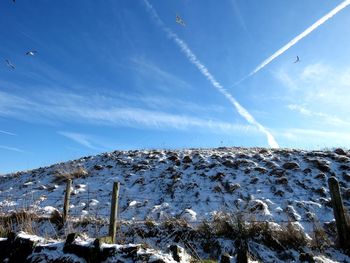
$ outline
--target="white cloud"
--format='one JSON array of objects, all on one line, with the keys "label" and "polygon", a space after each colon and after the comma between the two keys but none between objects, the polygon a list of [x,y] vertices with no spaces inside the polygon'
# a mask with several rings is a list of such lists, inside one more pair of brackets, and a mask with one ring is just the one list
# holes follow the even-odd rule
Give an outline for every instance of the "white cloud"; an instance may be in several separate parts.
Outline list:
[{"label": "white cloud", "polygon": [[301,105],[293,104],[291,104],[287,106],[290,110],[296,111],[302,115],[314,118],[318,118],[322,121],[332,125],[336,125],[340,126],[341,125],[345,125],[350,127],[350,122],[345,121],[336,116],[320,112],[315,112],[308,109]]},{"label": "white cloud", "polygon": [[281,69],[277,72],[274,72],[274,76],[286,86],[289,90],[294,91],[298,89],[298,86],[296,82],[285,70]]},{"label": "white cloud", "polygon": [[337,146],[350,148],[350,133],[346,132],[338,131],[328,131],[313,129],[292,129],[286,129],[282,131],[276,131],[276,134],[281,137],[283,137],[290,141],[294,147],[320,148],[329,147],[335,147]]},{"label": "white cloud", "polygon": [[309,81],[313,82],[318,81],[323,79],[323,76],[332,74],[331,73],[331,68],[321,63],[314,63],[316,64],[311,64],[306,66],[303,70],[300,75],[300,78],[305,81]]},{"label": "white cloud", "polygon": [[3,145],[0,145],[0,149],[2,149],[10,151],[18,152],[23,153],[24,151],[18,148],[14,147],[7,146]]},{"label": "white cloud", "polygon": [[95,125],[106,125],[134,127],[156,129],[173,129],[186,130],[195,128],[212,133],[223,133],[228,134],[245,132],[256,132],[255,126],[247,125],[233,124],[211,119],[185,115],[176,114],[136,107],[124,106],[116,107],[114,101],[104,97],[98,96],[80,95],[62,92],[60,93],[51,91],[46,93],[41,91],[40,95],[40,99],[33,99],[0,92],[0,116],[12,117],[29,121],[60,122],[74,122],[87,123]]},{"label": "white cloud", "polygon": [[7,135],[13,136],[17,136],[17,135],[11,132],[6,131],[2,130],[0,130],[0,133]]},{"label": "white cloud", "polygon": [[[288,95],[291,101],[298,101],[298,105],[308,105],[308,106],[312,112],[323,112],[329,115],[340,115],[340,118],[345,119],[349,119],[345,116],[349,116],[350,112],[349,104],[350,98],[350,68],[337,68],[321,63],[316,63],[307,65],[298,71],[288,71],[284,69],[279,70],[286,76],[281,78],[281,73],[275,73],[274,76],[291,92],[291,85],[298,87],[295,92]],[[290,80],[292,80],[292,85]]]},{"label": "white cloud", "polygon": [[66,137],[88,148],[96,150],[99,149],[93,145],[93,139],[88,135],[79,133],[71,132],[59,131],[58,133],[61,135]]},{"label": "white cloud", "polygon": [[157,80],[159,83],[161,87],[161,89],[165,91],[176,88],[191,89],[191,85],[185,81],[184,81],[178,77],[162,69],[161,69],[156,65],[155,64],[145,60],[144,58],[138,57],[135,57],[131,58],[131,62],[132,62],[135,70],[136,70],[143,75],[149,78]]}]

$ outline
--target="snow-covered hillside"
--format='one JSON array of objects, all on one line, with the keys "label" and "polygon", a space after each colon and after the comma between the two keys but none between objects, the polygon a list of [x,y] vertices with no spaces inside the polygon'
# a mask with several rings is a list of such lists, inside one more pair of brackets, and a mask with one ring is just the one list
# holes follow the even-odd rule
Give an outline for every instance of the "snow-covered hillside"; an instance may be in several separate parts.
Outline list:
[{"label": "snow-covered hillside", "polygon": [[[8,213],[23,208],[30,209],[38,215],[50,215],[54,209],[62,210],[65,187],[65,178],[70,177],[74,180],[70,204],[70,218],[109,218],[112,187],[114,182],[120,182],[119,203],[119,220],[125,223],[140,223],[151,220],[156,223],[171,218],[183,219],[194,226],[206,220],[210,220],[223,213],[240,213],[246,222],[261,221],[268,221],[276,225],[291,222],[311,236],[316,221],[328,231],[334,231],[334,218],[327,181],[330,176],[335,176],[339,181],[345,207],[350,208],[350,152],[339,149],[332,151],[313,151],[253,148],[223,148],[214,149],[115,151],[33,170],[0,176],[0,213]],[[90,229],[86,235],[94,236],[94,232]]]}]

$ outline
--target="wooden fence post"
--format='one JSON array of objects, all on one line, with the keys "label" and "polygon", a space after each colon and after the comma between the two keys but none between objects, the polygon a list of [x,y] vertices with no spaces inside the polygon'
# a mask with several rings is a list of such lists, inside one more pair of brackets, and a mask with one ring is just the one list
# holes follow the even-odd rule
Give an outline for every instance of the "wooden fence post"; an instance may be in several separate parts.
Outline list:
[{"label": "wooden fence post", "polygon": [[338,180],[334,177],[330,177],[328,180],[333,209],[338,235],[339,246],[342,248],[350,248],[350,239],[347,219],[345,214],[339,187]]},{"label": "wooden fence post", "polygon": [[110,236],[113,243],[115,243],[116,237],[116,225],[118,205],[119,192],[120,184],[119,182],[114,182],[113,187],[111,203],[110,224],[109,222],[109,236]]},{"label": "wooden fence post", "polygon": [[64,200],[63,215],[62,220],[63,218],[63,224],[65,223],[67,218],[69,209],[69,205],[71,190],[72,181],[71,179],[67,179],[66,189],[65,194]]},{"label": "wooden fence post", "polygon": [[236,259],[237,263],[248,263],[248,244],[247,237],[246,228],[245,224],[243,220],[243,216],[240,214],[238,214],[237,217],[237,225],[239,233],[236,242],[237,254]]}]

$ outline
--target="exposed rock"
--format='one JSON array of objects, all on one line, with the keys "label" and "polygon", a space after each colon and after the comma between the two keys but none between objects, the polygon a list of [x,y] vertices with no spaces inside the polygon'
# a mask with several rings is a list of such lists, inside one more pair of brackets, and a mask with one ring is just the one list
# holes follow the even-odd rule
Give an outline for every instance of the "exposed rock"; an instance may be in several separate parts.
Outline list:
[{"label": "exposed rock", "polygon": [[342,192],[342,195],[345,200],[350,200],[350,188],[346,188],[348,189],[344,189]]},{"label": "exposed rock", "polygon": [[233,192],[241,187],[240,184],[236,183],[235,184],[233,183],[225,182],[224,185],[225,190],[229,193],[233,193]]},{"label": "exposed rock", "polygon": [[279,165],[272,161],[267,161],[265,162],[266,164],[265,165],[266,167],[271,169],[275,169],[279,168]]},{"label": "exposed rock", "polygon": [[103,166],[101,165],[94,165],[94,169],[97,170],[102,170],[103,168]]},{"label": "exposed rock", "polygon": [[190,156],[187,155],[183,157],[182,161],[183,163],[187,163],[187,164],[192,162],[192,160]]},{"label": "exposed rock", "polygon": [[290,170],[295,169],[299,169],[300,167],[298,163],[294,162],[288,162],[284,163],[282,167],[285,169]]},{"label": "exposed rock", "polygon": [[265,168],[261,167],[255,167],[254,170],[262,174],[264,174],[268,172],[269,171]]},{"label": "exposed rock", "polygon": [[258,153],[263,154],[267,154],[270,152],[266,149],[262,149],[258,151],[260,152]]},{"label": "exposed rock", "polygon": [[324,173],[320,173],[313,178],[321,180],[325,181],[326,179],[326,175]]},{"label": "exposed rock", "polygon": [[227,160],[222,163],[222,164],[227,167],[230,168],[238,169],[236,168],[238,168],[236,164],[232,161],[231,160]]},{"label": "exposed rock", "polygon": [[304,174],[309,174],[313,171],[309,168],[305,168],[303,171]]},{"label": "exposed rock", "polygon": [[249,202],[250,210],[251,212],[258,211],[264,211],[268,210],[268,208],[266,204],[260,200],[252,200]]},{"label": "exposed rock", "polygon": [[305,160],[311,163],[322,172],[330,172],[329,162],[328,161],[317,158],[313,158],[315,159],[307,159]]},{"label": "exposed rock", "polygon": [[342,163],[346,163],[350,162],[350,158],[346,156],[337,156],[335,159],[336,161]]},{"label": "exposed rock", "polygon": [[296,221],[301,219],[301,217],[296,211],[293,206],[289,205],[285,208],[285,211],[292,220]]},{"label": "exposed rock", "polygon": [[75,233],[70,233],[69,235],[68,233],[66,240],[65,245],[69,245],[73,243],[77,236],[77,234]]},{"label": "exposed rock", "polygon": [[219,172],[214,176],[212,176],[210,177],[212,181],[221,181],[225,176],[225,174],[220,172]]},{"label": "exposed rock", "polygon": [[222,189],[221,189],[220,185],[216,185],[213,189],[213,192],[218,193],[222,193]]},{"label": "exposed rock", "polygon": [[316,261],[313,258],[313,254],[311,253],[301,253],[299,257],[299,260],[302,262],[306,262],[313,263]]},{"label": "exposed rock", "polygon": [[288,179],[285,177],[280,177],[282,178],[277,178],[275,181],[276,184],[280,184],[287,185],[288,183]]},{"label": "exposed rock", "polygon": [[225,253],[221,255],[220,263],[230,263],[231,262],[231,258],[229,254]]},{"label": "exposed rock", "polygon": [[342,175],[343,179],[348,182],[350,182],[350,174],[348,173],[343,172]]},{"label": "exposed rock", "polygon": [[180,258],[181,251],[180,247],[179,247],[176,245],[171,245],[169,248],[170,252],[171,251],[173,259],[178,262],[182,261],[181,260],[181,256]]},{"label": "exposed rock", "polygon": [[274,192],[274,195],[278,196],[283,197],[285,193],[283,192],[285,191],[280,190],[276,190],[278,191]]},{"label": "exposed rock", "polygon": [[256,184],[259,180],[259,178],[257,177],[253,177],[250,182],[252,184]]},{"label": "exposed rock", "polygon": [[273,169],[270,173],[271,177],[272,176],[282,177],[285,173],[286,171],[284,169],[280,168],[275,168],[277,169]]},{"label": "exposed rock", "polygon": [[315,193],[316,193],[323,197],[326,197],[327,195],[327,191],[324,187],[320,187],[322,188],[319,188],[315,190],[314,189]]},{"label": "exposed rock", "polygon": [[244,167],[251,166],[256,166],[256,163],[255,162],[248,159],[237,159],[236,161],[235,159],[235,163],[234,161],[236,167],[240,167],[240,166]]},{"label": "exposed rock", "polygon": [[335,153],[339,155],[346,155],[346,153],[343,149],[339,148],[338,148],[334,150]]},{"label": "exposed rock", "polygon": [[332,203],[330,198],[327,199],[327,198],[320,197],[319,200],[319,201],[321,204],[326,206],[332,208]]}]

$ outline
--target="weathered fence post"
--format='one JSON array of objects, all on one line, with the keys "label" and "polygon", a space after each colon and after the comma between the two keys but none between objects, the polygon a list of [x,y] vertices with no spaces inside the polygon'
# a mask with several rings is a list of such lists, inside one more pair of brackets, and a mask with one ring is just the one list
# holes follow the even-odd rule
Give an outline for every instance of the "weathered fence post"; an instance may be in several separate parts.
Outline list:
[{"label": "weathered fence post", "polygon": [[71,179],[67,179],[66,189],[65,194],[64,200],[63,215],[62,220],[63,218],[63,223],[65,223],[67,218],[69,209],[69,205],[71,190],[72,181]]},{"label": "weathered fence post", "polygon": [[236,242],[237,253],[236,260],[237,263],[248,263],[248,246],[247,235],[243,219],[243,215],[239,214],[237,216],[237,224],[239,233]]},{"label": "weathered fence post", "polygon": [[339,246],[346,249],[346,248],[350,248],[350,237],[348,232],[349,228],[344,209],[340,192],[338,181],[335,177],[330,177],[328,180],[333,209],[338,235]]},{"label": "weathered fence post", "polygon": [[119,191],[120,183],[118,182],[114,182],[113,187],[111,205],[110,221],[109,226],[109,236],[110,236],[113,243],[115,243],[116,235],[116,225],[118,205]]}]

